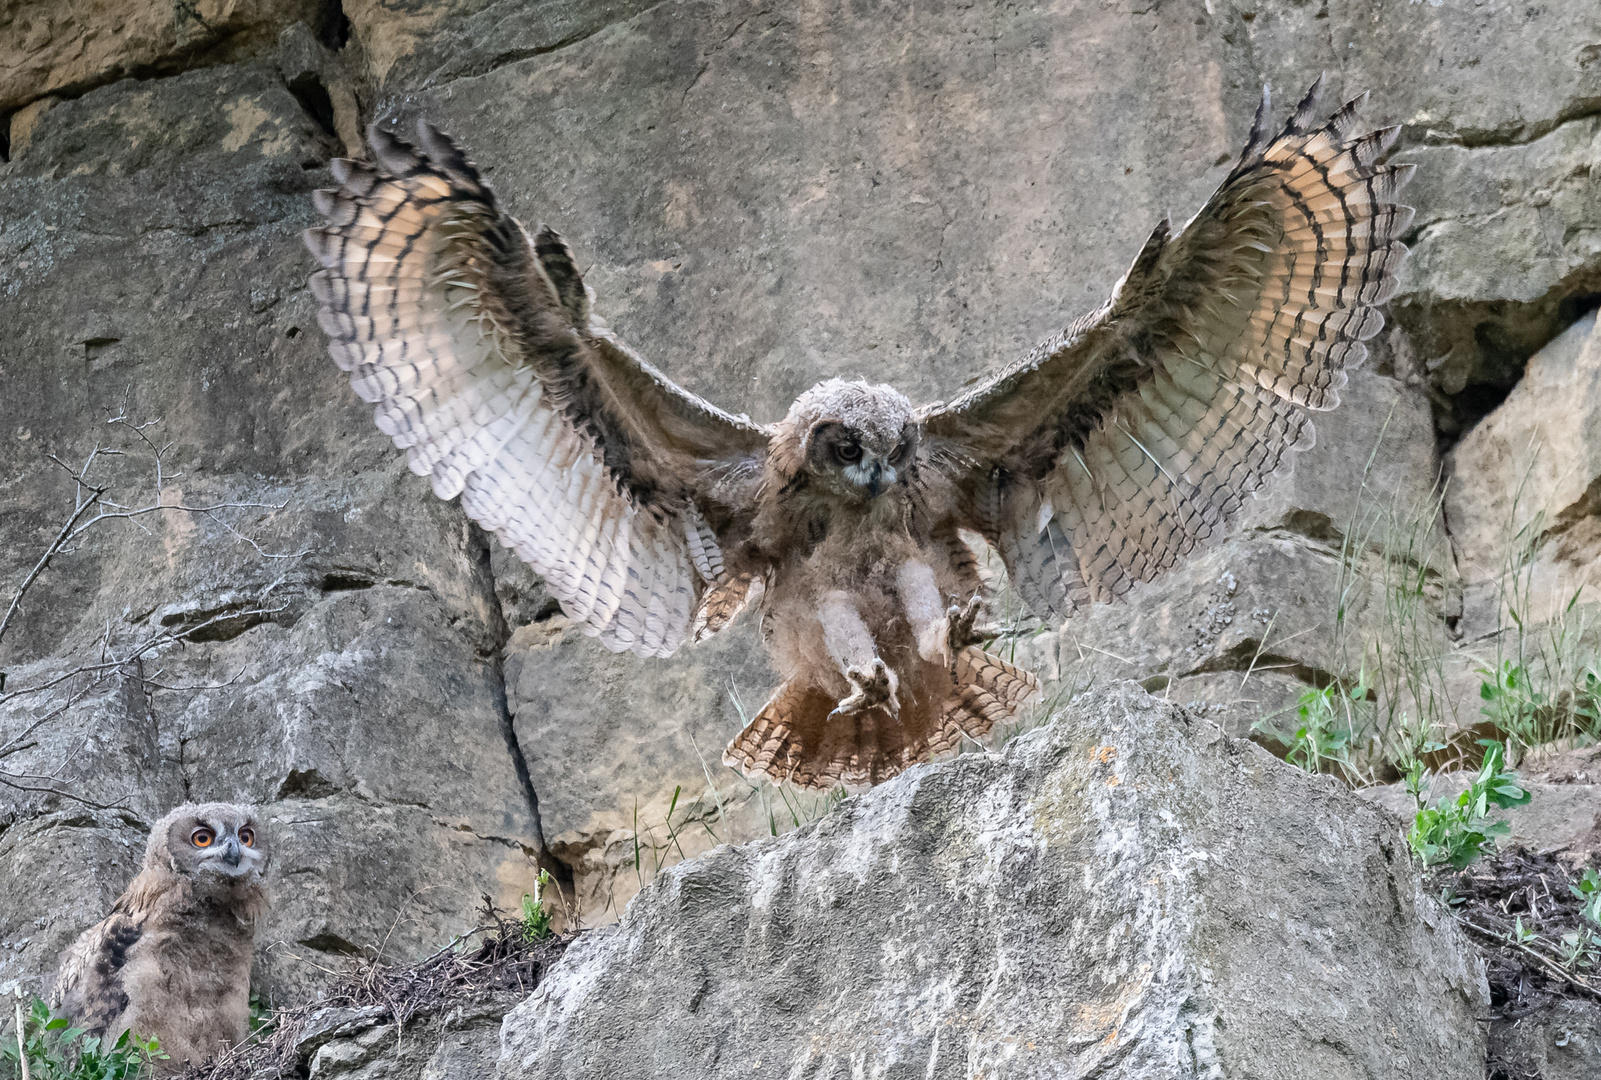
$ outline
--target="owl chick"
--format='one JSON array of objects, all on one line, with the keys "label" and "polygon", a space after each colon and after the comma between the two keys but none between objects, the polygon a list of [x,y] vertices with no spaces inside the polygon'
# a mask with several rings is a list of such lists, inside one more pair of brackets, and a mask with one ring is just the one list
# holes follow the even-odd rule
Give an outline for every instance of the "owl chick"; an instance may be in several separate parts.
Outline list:
[{"label": "owl chick", "polygon": [[113,1041],[126,1029],[143,1038],[156,1038],[169,1057],[165,1067],[175,1073],[189,1063],[199,1063],[242,1041],[248,1033],[249,980],[255,931],[269,906],[264,882],[271,856],[264,831],[250,808],[224,803],[185,804],[171,811],[153,827],[142,868],[113,906],[111,914],[79,936],[61,955],[52,1003],[91,1033]]}]

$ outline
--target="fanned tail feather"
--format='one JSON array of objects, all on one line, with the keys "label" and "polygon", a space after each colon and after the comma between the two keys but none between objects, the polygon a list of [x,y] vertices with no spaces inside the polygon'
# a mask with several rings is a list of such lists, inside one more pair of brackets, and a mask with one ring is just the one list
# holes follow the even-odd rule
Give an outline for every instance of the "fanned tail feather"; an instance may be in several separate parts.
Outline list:
[{"label": "fanned tail feather", "polygon": [[915,765],[957,750],[963,741],[983,742],[998,724],[1008,721],[1039,693],[1036,677],[973,645],[958,651],[952,669],[954,679],[941,701],[904,702],[899,720],[878,708],[852,715],[833,715],[837,702],[821,688],[792,681],[781,686],[750,723],[728,744],[723,761],[750,777],[790,783],[802,789],[825,790],[838,786],[854,790],[880,783]]},{"label": "fanned tail feather", "polygon": [[990,735],[995,725],[1009,720],[1039,694],[1039,682],[1032,673],[1016,667],[976,646],[967,646],[956,655],[954,666],[956,681],[941,710],[941,734],[953,750],[963,736],[973,741],[981,741]]}]

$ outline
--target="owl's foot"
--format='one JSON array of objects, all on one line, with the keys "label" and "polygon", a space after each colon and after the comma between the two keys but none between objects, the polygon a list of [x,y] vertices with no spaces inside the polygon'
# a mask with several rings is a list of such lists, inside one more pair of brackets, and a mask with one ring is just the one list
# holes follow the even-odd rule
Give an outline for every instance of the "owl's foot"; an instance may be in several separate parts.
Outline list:
[{"label": "owl's foot", "polygon": [[983,608],[981,598],[975,594],[964,606],[952,605],[948,610],[946,618],[948,629],[947,637],[949,649],[953,654],[968,646],[981,643],[988,635],[976,625]]},{"label": "owl's foot", "polygon": [[898,679],[894,671],[888,668],[880,658],[875,657],[870,670],[865,671],[855,667],[847,667],[843,672],[853,687],[852,693],[838,703],[831,715],[851,715],[875,708],[884,708],[893,719],[899,717]]},{"label": "owl's foot", "polygon": [[982,642],[987,635],[975,626],[983,607],[981,598],[975,594],[965,606],[951,605],[942,618],[925,625],[917,635],[917,652],[926,662],[947,668],[952,666],[955,655],[968,646]]}]

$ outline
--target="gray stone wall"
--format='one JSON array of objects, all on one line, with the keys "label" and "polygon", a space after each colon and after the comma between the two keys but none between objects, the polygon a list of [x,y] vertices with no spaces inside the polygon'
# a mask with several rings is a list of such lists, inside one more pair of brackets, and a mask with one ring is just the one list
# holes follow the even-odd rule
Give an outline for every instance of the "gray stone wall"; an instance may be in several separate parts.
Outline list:
[{"label": "gray stone wall", "polygon": [[[1256,502],[1237,537],[1136,597],[1020,645],[1020,653],[1067,682],[1135,677],[1181,701],[1204,700],[1236,732],[1331,668],[1334,567],[1367,461],[1370,498],[1425,499],[1450,447],[1459,472],[1503,492],[1518,483],[1510,466],[1466,462],[1469,431],[1505,400],[1535,354],[1601,298],[1601,10],[1592,3],[1186,0],[1182,3],[922,4],[206,0],[200,3],[0,0],[0,435],[0,581],[19,581],[71,512],[74,481],[46,455],[76,464],[98,443],[127,448],[94,473],[130,501],[150,497],[150,456],[116,414],[157,420],[169,504],[262,503],[201,516],[175,510],[99,525],[41,576],[0,647],[10,691],[158,633],[257,608],[94,688],[3,764],[112,809],[0,786],[0,983],[39,984],[56,952],[123,887],[149,822],[184,796],[260,802],[279,836],[278,901],[258,966],[263,990],[288,1001],[362,948],[412,956],[466,924],[482,893],[510,906],[533,884],[544,834],[589,921],[612,918],[660,861],[791,826],[816,810],[751,787],[719,765],[722,745],[773,685],[748,620],[723,639],[656,664],[615,657],[565,628],[530,576],[409,474],[321,350],[299,237],[330,156],[356,152],[367,121],[427,117],[462,139],[514,213],[568,235],[612,325],[669,374],[727,407],[772,420],[798,391],[828,374],[879,376],[923,400],[949,396],[1099,302],[1162,213],[1188,217],[1238,153],[1264,80],[1285,108],[1323,70],[1330,101],[1371,89],[1371,120],[1404,125],[1395,159],[1419,162],[1412,259],[1388,327],[1294,475]],[[1456,591],[1458,537],[1488,535],[1495,496],[1447,507],[1431,617],[1453,650],[1496,628]],[[1596,563],[1593,445],[1580,478],[1546,485],[1553,581],[1568,582]],[[48,694],[0,704],[0,743],[52,707]],[[683,822],[685,806],[721,810],[715,831]],[[1357,595],[1351,620],[1378,618],[1378,600]]]}]

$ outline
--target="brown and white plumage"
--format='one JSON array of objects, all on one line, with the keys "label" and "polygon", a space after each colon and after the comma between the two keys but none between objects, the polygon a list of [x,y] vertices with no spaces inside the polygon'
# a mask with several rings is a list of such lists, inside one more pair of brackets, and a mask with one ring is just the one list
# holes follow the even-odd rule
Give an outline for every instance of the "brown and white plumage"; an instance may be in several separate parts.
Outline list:
[{"label": "brown and white plumage", "polygon": [[1365,341],[1383,326],[1377,306],[1393,295],[1412,209],[1394,203],[1413,166],[1376,166],[1399,128],[1356,136],[1360,96],[1314,129],[1320,79],[1277,138],[1268,138],[1266,92],[1242,158],[1207,204],[1176,236],[1165,222],[1158,226],[1107,304],[1035,350],[1027,359],[954,402],[931,409],[924,420],[932,443],[945,452],[988,465],[993,475],[968,474],[979,528],[998,543],[1014,582],[1033,608],[1060,616],[1089,601],[1110,601],[1169,568],[1197,546],[1219,537],[1247,497],[1314,439],[1308,411],[1337,407],[1346,369],[1366,359]]},{"label": "brown and white plumage", "polygon": [[129,1029],[139,1038],[158,1038],[168,1072],[181,1072],[186,1063],[198,1064],[240,1042],[248,1034],[249,978],[255,929],[266,912],[265,874],[270,862],[269,842],[250,809],[219,802],[178,806],[153,827],[142,868],[102,921],[83,932],[61,955],[52,996],[54,1006],[109,1044]]},{"label": "brown and white plumage", "polygon": [[998,549],[1018,590],[1040,615],[1062,617],[1086,602],[1113,600],[1224,533],[1245,499],[1313,439],[1308,411],[1335,407],[1346,367],[1362,360],[1406,249],[1398,241],[1412,213],[1394,201],[1411,167],[1377,165],[1395,130],[1356,135],[1357,99],[1315,127],[1316,86],[1277,137],[1268,136],[1266,92],[1245,152],[1215,195],[1181,231],[1160,224],[1107,304],[958,400],[917,410],[892,388],[830,380],[801,395],[784,420],[768,427],[723,412],[678,387],[621,344],[598,320],[569,250],[548,227],[529,239],[448,138],[420,124],[420,150],[374,130],[376,166],[336,162],[340,189],[317,195],[328,224],[307,234],[323,269],[311,279],[334,357],[416,470],[532,564],[574,621],[611,648],[656,656],[715,632],[757,598],[784,684],[729,749],[725,759],[749,772],[816,787],[869,784],[988,732],[1034,694],[1035,679],[976,648],[970,600],[983,591],[962,531],[978,532]]},{"label": "brown and white plumage", "polygon": [[[424,127],[421,153],[375,128],[371,142],[382,173],[366,164],[340,160],[333,167],[342,189],[317,193],[318,206],[331,224],[308,234],[309,246],[328,270],[311,278],[332,355],[361,397],[376,404],[375,419],[442,499],[460,495],[465,510],[539,571],[569,617],[611,648],[667,656],[689,635],[707,588],[728,583],[717,536],[738,532],[767,441],[764,430],[682,391],[589,318],[589,295],[564,243],[549,229],[530,240],[515,221],[500,213],[488,188],[448,139]],[[727,619],[713,612],[713,631]]]}]

